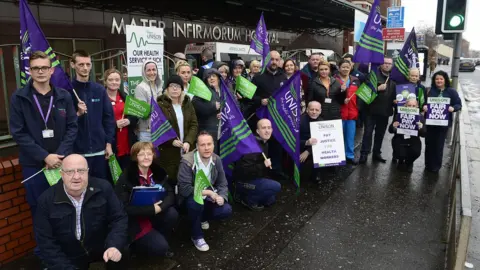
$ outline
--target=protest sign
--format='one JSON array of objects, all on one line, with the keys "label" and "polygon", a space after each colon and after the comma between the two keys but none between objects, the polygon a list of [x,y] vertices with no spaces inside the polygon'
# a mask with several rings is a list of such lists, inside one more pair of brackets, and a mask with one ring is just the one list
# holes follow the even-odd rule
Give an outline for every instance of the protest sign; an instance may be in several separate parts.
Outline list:
[{"label": "protest sign", "polygon": [[252,83],[247,79],[241,76],[238,76],[236,80],[236,88],[235,90],[239,92],[242,96],[248,98],[248,99],[252,99],[256,91],[257,87],[256,85]]},{"label": "protest sign", "polygon": [[426,115],[426,125],[441,126],[448,126],[449,120],[449,112],[448,110],[450,106],[450,98],[438,97],[429,97],[427,101],[427,107],[428,107]]},{"label": "protest sign", "polygon": [[345,165],[346,161],[344,144],[342,120],[331,120],[329,121],[310,122],[311,138],[317,138],[317,144],[312,146],[314,168]]},{"label": "protest sign", "polygon": [[132,25],[126,25],[126,43],[127,55],[128,77],[128,88],[131,92],[129,94],[133,95],[136,87],[143,80],[142,71],[143,63],[148,60],[154,61],[157,65],[157,72],[164,82],[163,62],[164,46],[164,32],[162,28],[152,27],[147,27]]},{"label": "protest sign", "polygon": [[420,118],[419,113],[419,109],[410,107],[399,106],[398,109],[397,121],[401,124],[397,127],[397,134],[402,134],[412,136],[418,136],[418,127],[417,123],[419,122]]},{"label": "protest sign", "polygon": [[416,99],[415,89],[415,85],[408,83],[410,84],[405,84],[397,85],[396,88],[396,94],[397,106],[403,106],[406,102],[407,100],[412,99]]}]

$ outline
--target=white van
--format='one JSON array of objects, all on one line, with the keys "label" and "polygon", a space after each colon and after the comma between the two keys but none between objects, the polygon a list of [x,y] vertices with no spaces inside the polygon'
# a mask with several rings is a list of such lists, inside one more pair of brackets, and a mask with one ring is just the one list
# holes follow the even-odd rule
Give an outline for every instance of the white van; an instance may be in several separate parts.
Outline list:
[{"label": "white van", "polygon": [[325,60],[330,61],[338,62],[341,58],[341,56],[336,53],[332,50],[324,49],[317,49],[309,48],[307,49],[299,49],[287,51],[282,52],[282,58],[285,59],[294,59],[300,67],[301,68],[308,63],[308,58],[309,58],[311,54],[318,53],[322,53],[324,56]]},{"label": "white van", "polygon": [[253,60],[257,60],[261,61],[261,55],[252,50],[249,45],[217,42],[207,42],[203,43],[193,43],[187,44],[185,50],[185,54],[191,65],[198,68],[202,65],[201,57],[201,53],[205,48],[209,48],[213,51],[214,55],[214,61],[221,61],[230,64],[232,60],[242,59],[246,64]]}]

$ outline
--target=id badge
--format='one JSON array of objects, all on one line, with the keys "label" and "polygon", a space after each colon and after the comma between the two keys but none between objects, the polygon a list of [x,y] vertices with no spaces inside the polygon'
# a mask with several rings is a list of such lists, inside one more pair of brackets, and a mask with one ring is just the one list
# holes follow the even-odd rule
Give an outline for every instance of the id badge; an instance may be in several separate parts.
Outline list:
[{"label": "id badge", "polygon": [[332,101],[332,99],[330,98],[326,98],[325,100],[325,104],[326,103],[330,104]]},{"label": "id badge", "polygon": [[404,135],[404,139],[410,139],[412,137],[409,135]]},{"label": "id badge", "polygon": [[49,129],[45,129],[47,130],[43,130],[42,133],[43,138],[53,138],[54,136],[54,131]]}]

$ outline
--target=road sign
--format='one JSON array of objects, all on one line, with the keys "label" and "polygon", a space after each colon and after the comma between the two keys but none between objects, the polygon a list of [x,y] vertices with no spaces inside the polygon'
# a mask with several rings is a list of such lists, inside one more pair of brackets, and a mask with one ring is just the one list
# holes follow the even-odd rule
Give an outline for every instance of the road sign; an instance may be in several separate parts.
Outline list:
[{"label": "road sign", "polygon": [[405,12],[404,14],[405,8],[403,7],[390,7],[388,8],[387,17],[387,28],[403,28],[404,26],[404,22]]},{"label": "road sign", "polygon": [[417,34],[417,44],[424,44],[425,42],[425,35],[423,34]]},{"label": "road sign", "polygon": [[405,28],[383,28],[383,39],[388,41],[389,40],[404,41],[405,37]]}]

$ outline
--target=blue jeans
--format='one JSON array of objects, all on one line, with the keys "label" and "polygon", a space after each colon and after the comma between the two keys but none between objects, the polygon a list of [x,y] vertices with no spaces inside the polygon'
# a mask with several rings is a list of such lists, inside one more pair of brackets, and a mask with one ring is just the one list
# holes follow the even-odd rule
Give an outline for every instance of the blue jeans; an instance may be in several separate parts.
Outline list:
[{"label": "blue jeans", "polygon": [[159,256],[164,256],[169,249],[169,245],[166,239],[171,232],[173,228],[176,224],[178,220],[179,215],[177,211],[174,207],[170,207],[161,212],[151,219],[153,229],[148,233],[142,237],[138,239],[132,244],[132,248],[136,253],[140,255]]},{"label": "blue jeans", "polygon": [[140,131],[138,134],[138,141],[143,142],[151,142],[151,132],[149,131]]},{"label": "blue jeans", "polygon": [[103,179],[108,181],[112,177],[109,177],[110,171],[108,165],[108,161],[106,160],[104,155],[98,155],[100,156],[86,157],[86,158],[89,168],[89,176]]},{"label": "blue jeans", "polygon": [[185,205],[187,209],[189,219],[191,223],[191,231],[192,239],[195,240],[200,239],[204,237],[203,231],[201,227],[201,222],[212,220],[217,220],[226,219],[230,217],[232,213],[232,209],[230,205],[226,202],[221,206],[214,203],[209,200],[204,200],[204,205],[200,205],[193,199],[193,195],[192,195],[185,199]]},{"label": "blue jeans", "polygon": [[236,182],[236,191],[240,198],[250,205],[260,205],[269,206],[275,203],[276,199],[276,195],[281,189],[281,184],[274,180],[269,179],[265,178],[258,178],[260,179],[255,179],[248,182]]},{"label": "blue jeans", "polygon": [[349,159],[354,159],[354,144],[356,129],[356,120],[342,120],[345,149],[346,158]]}]

